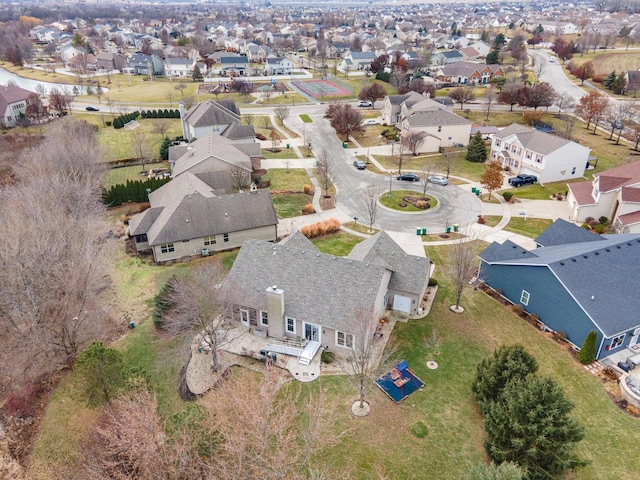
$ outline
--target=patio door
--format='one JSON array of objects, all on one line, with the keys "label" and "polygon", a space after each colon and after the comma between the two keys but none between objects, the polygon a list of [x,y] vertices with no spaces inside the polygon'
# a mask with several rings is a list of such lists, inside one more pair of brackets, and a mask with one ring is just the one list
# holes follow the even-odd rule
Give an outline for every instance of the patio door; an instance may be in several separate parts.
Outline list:
[{"label": "patio door", "polygon": [[305,323],[304,330],[304,336],[307,341],[311,341],[320,342],[320,326],[313,324]]}]

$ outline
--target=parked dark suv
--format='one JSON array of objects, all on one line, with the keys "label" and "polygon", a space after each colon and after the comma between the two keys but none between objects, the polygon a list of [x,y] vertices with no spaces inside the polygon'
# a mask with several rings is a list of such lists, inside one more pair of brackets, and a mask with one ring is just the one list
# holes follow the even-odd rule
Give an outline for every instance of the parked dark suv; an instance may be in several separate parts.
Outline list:
[{"label": "parked dark suv", "polygon": [[510,178],[508,181],[509,184],[515,187],[519,187],[523,185],[532,184],[537,183],[537,177],[533,175],[520,174],[520,175]]}]

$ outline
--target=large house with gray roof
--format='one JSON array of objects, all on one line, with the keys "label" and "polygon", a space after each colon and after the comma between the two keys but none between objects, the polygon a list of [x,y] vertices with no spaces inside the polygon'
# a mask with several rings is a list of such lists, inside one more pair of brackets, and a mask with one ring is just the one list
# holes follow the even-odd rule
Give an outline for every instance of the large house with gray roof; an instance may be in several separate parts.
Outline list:
[{"label": "large house with gray roof", "polygon": [[195,255],[206,255],[211,252],[237,248],[249,237],[273,242],[277,237],[278,220],[273,204],[270,192],[266,190],[232,193],[227,172],[206,172],[195,174],[187,171],[149,194],[150,208],[132,217],[129,223],[130,235],[134,238],[137,251],[152,250],[155,261],[159,263]]},{"label": "large house with gray roof", "polygon": [[310,361],[321,346],[334,350],[351,349],[358,329],[353,318],[366,312],[367,317],[376,322],[389,309],[410,313],[417,313],[428,284],[431,267],[430,259],[407,254],[383,231],[358,245],[347,258],[322,253],[305,237],[298,232],[279,244],[252,239],[244,242],[223,287],[222,296],[232,308],[225,308],[228,319],[252,328],[255,334],[281,340],[301,341],[306,344],[305,353],[300,352],[301,362]]},{"label": "large house with gray roof", "polygon": [[640,343],[640,297],[637,291],[637,279],[640,275],[640,234],[596,235],[564,220],[557,220],[535,240],[539,247],[532,250],[526,250],[508,240],[501,244],[494,242],[481,253],[478,278],[515,304],[522,305],[526,311],[536,314],[545,329],[564,333],[568,341],[579,349],[590,331],[596,331],[598,335],[596,358],[600,359]]},{"label": "large house with gray roof", "polygon": [[493,135],[489,160],[499,162],[504,168],[508,168],[514,175],[522,174],[535,175],[541,184],[574,179],[583,177],[590,157],[590,149],[575,142],[519,124],[512,124]]},{"label": "large house with gray roof", "polygon": [[207,135],[212,132],[228,137],[236,142],[251,143],[255,142],[255,132],[252,125],[241,125],[241,114],[234,101],[230,100],[222,100],[216,101],[209,99],[194,106],[186,111],[184,105],[181,101],[179,105],[182,125],[183,137],[189,142]]},{"label": "large house with gray roof", "polygon": [[469,142],[472,122],[445,108],[444,104],[414,92],[410,92],[400,106],[399,116],[400,120],[400,135],[403,139],[407,139],[413,154],[432,152],[437,152],[444,148],[455,146],[466,146]]},{"label": "large house with gray roof", "polygon": [[606,216],[618,233],[640,233],[640,161],[626,164],[595,174],[592,181],[576,182],[568,184],[569,191],[567,198],[572,214],[576,221],[582,222],[591,217],[595,219]]},{"label": "large house with gray roof", "polygon": [[28,98],[35,93],[11,84],[7,86],[0,86],[0,126],[7,128],[16,126],[21,118],[26,118]]}]

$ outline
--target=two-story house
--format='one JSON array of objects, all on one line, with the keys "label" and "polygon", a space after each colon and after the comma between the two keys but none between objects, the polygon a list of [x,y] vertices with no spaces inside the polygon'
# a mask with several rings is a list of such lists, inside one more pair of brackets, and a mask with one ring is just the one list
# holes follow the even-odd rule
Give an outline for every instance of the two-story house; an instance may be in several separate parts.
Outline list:
[{"label": "two-story house", "polygon": [[196,59],[188,58],[176,58],[168,57],[164,59],[164,72],[167,77],[176,78],[188,78],[193,76],[193,72],[197,62]]},{"label": "two-story house", "polygon": [[590,149],[575,142],[519,124],[512,124],[493,135],[489,161],[496,161],[515,174],[524,174],[535,175],[541,184],[568,180],[583,177],[590,155]]},{"label": "two-story house", "polygon": [[15,127],[20,119],[26,117],[27,102],[30,96],[35,93],[14,85],[0,86],[0,123],[4,128]]},{"label": "two-story house", "polygon": [[267,65],[266,66],[266,71],[268,75],[287,75],[291,74],[292,64],[288,58],[284,57],[278,57],[274,58],[266,58]]},{"label": "two-story house", "polygon": [[505,73],[501,66],[497,64],[488,65],[465,61],[461,61],[454,64],[444,66],[438,69],[435,76],[442,82],[459,84],[463,85],[468,84],[472,85],[487,84],[493,79],[497,77],[503,77]]},{"label": "two-story house", "polygon": [[640,233],[640,160],[595,174],[592,181],[568,183],[569,190],[567,201],[571,207],[572,215],[576,221],[583,222],[589,217],[596,219],[604,217],[610,220],[618,233]]}]

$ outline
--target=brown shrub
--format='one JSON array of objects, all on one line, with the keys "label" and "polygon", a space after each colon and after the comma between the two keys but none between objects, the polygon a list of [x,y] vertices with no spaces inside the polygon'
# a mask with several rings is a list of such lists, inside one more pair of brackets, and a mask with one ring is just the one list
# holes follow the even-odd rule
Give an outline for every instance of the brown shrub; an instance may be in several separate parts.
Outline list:
[{"label": "brown shrub", "polygon": [[414,204],[416,208],[423,209],[425,209],[429,207],[428,201],[424,200],[417,200]]},{"label": "brown shrub", "polygon": [[543,111],[527,111],[523,112],[523,119],[527,125],[532,125],[535,123],[540,121],[545,114],[545,112]]},{"label": "brown shrub", "polygon": [[307,184],[304,184],[303,186],[303,190],[305,194],[309,195],[311,192],[311,186]]},{"label": "brown shrub", "polygon": [[633,405],[627,405],[627,411],[631,414],[635,416],[640,416],[640,408],[637,407]]},{"label": "brown shrub", "polygon": [[314,238],[318,236],[338,231],[340,227],[340,223],[336,218],[331,218],[320,222],[305,226],[301,228],[301,232],[308,238]]},{"label": "brown shrub", "polygon": [[520,316],[523,315],[524,311],[524,307],[520,304],[514,304],[513,306],[512,304],[511,310],[516,314]]},{"label": "brown shrub", "polygon": [[305,215],[315,213],[315,210],[312,204],[306,204],[302,209],[302,214]]}]

